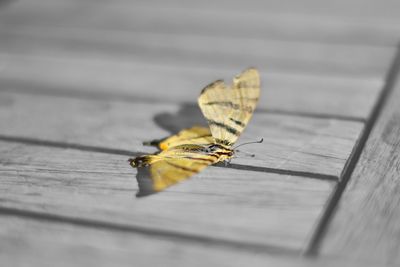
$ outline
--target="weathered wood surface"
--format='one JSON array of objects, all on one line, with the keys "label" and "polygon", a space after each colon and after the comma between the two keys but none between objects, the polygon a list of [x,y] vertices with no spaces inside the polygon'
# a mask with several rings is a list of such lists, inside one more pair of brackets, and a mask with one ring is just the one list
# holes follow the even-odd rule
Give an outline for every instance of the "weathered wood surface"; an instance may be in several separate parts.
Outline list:
[{"label": "weathered wood surface", "polygon": [[[300,2],[294,2],[290,0],[251,0],[247,1],[233,0],[220,0],[211,2],[205,5],[195,0],[184,1],[183,3],[178,0],[171,0],[167,2],[160,0],[152,1],[140,0],[136,0],[136,5],[157,8],[176,7],[192,9],[194,8],[198,9],[234,10],[252,11],[254,12],[262,10],[267,16],[273,14],[309,15],[315,15],[319,17],[342,18],[357,18],[389,20],[399,20],[398,15],[396,11],[400,9],[400,5],[398,1],[394,0],[386,0],[383,6],[381,1],[373,0],[340,0],[324,3],[318,0],[304,0]],[[116,1],[119,6],[127,4],[128,0],[120,0]],[[86,0],[90,2],[91,0]]]},{"label": "weathered wood surface", "polygon": [[[52,223],[49,218],[39,221],[33,220],[28,217],[0,216],[0,223],[0,260],[3,265],[16,267],[25,266],[40,266],[44,267],[56,265],[60,267],[72,266],[77,267],[97,266],[101,267],[106,266],[195,266],[220,266],[224,267],[247,266],[271,266],[288,267],[297,266],[301,267],[318,266],[354,266],[354,262],[343,262],[336,260],[325,260],[321,262],[314,259],[307,259],[294,255],[290,255],[283,258],[281,254],[271,254],[265,251],[249,250],[244,247],[235,247],[224,244],[217,244],[210,242],[187,242],[175,239],[158,237],[121,230],[113,230],[96,227],[79,226],[79,223],[73,224],[56,222]],[[362,266],[370,266],[368,263]]]},{"label": "weathered wood surface", "polygon": [[303,42],[291,42],[221,36],[205,36],[190,34],[174,34],[143,32],[139,31],[131,32],[122,31],[73,29],[56,27],[33,27],[29,24],[25,26],[9,27],[3,26],[0,35],[3,40],[0,52],[19,52],[37,55],[50,55],[62,57],[73,54],[77,57],[107,58],[118,59],[127,62],[149,62],[161,65],[173,65],[183,67],[199,67],[215,69],[225,69],[236,70],[250,65],[273,72],[279,71],[289,73],[310,73],[316,75],[382,78],[386,72],[390,61],[394,54],[394,47],[386,47],[362,45],[326,44]]},{"label": "weathered wood surface", "polygon": [[[397,43],[400,24],[397,14],[398,4],[393,1],[388,2],[374,1],[342,1],[338,3],[326,5],[313,0],[313,4],[293,4],[293,2],[277,4],[278,0],[268,3],[261,2],[239,4],[225,1],[211,5],[208,3],[202,7],[196,1],[171,7],[165,3],[161,4],[165,7],[161,9],[159,4],[134,4],[130,1],[116,1],[108,2],[102,1],[101,5],[90,1],[30,1],[26,0],[15,2],[9,6],[7,12],[3,13],[0,19],[1,24],[24,24],[27,20],[32,24],[44,26],[51,25],[67,27],[83,27],[134,30],[154,32],[193,33],[197,34],[235,36],[246,38],[254,37],[258,38],[281,39],[301,41],[312,41],[329,43],[336,42],[346,43],[392,45]],[[374,12],[384,5],[379,15]],[[280,11],[274,10],[274,6],[278,7]],[[304,12],[298,12],[301,8]]]},{"label": "weathered wood surface", "polygon": [[68,149],[36,146],[10,142],[0,142],[0,175],[1,207],[13,208],[97,221],[117,225],[130,226],[139,232],[154,231],[154,236],[161,232],[173,237],[183,235],[194,238],[217,239],[247,244],[264,245],[267,251],[269,246],[300,253],[303,245],[306,241],[330,194],[334,182],[286,175],[211,167],[192,178],[161,193],[144,198],[135,198],[137,183],[135,176],[136,171],[128,165],[127,157],[103,153],[85,152]]},{"label": "weathered wood surface", "polygon": [[[128,96],[144,99],[158,99],[178,101],[192,101],[197,97],[199,88],[216,79],[223,77],[230,78],[246,65],[255,65],[261,69],[268,90],[262,96],[260,107],[273,111],[345,117],[352,119],[361,119],[366,118],[382,85],[383,78],[395,48],[378,46],[316,43],[293,41],[289,42],[267,39],[265,34],[252,38],[228,37],[225,32],[221,36],[185,34],[152,33],[145,28],[149,23],[131,23],[138,26],[133,32],[111,30],[106,27],[91,27],[92,22],[104,23],[95,19],[87,20],[88,16],[95,17],[96,12],[110,12],[115,9],[119,12],[130,10],[129,18],[142,16],[150,10],[144,3],[137,3],[133,10],[126,7],[132,3],[122,2],[100,5],[87,9],[93,2],[42,1],[32,6],[28,1],[12,4],[6,13],[13,12],[13,5],[17,12],[28,12],[22,21],[14,14],[12,18],[24,23],[16,25],[4,23],[0,29],[2,60],[1,82],[2,88],[16,88],[20,90],[40,91],[73,94],[77,91],[103,94],[123,97]],[[79,16],[84,16],[79,27],[67,24],[71,21],[80,21],[71,18],[71,10],[81,10],[72,14]],[[38,22],[45,21],[49,12],[42,13],[47,7],[52,9],[51,16],[55,23],[48,23],[46,27]],[[162,5],[151,9],[153,14],[159,12],[157,19],[168,13]],[[168,28],[179,27],[192,17],[177,16],[179,23]],[[64,14],[69,14],[67,19],[61,19]],[[202,24],[211,22],[203,19]],[[246,23],[253,24],[250,19]],[[57,12],[63,12],[54,17]],[[141,14],[131,15],[136,12]]]},{"label": "weathered wood surface", "polygon": [[[243,67],[233,70],[171,66],[162,66],[155,64],[128,62],[123,62],[109,59],[105,60],[91,60],[69,56],[59,57],[42,57],[2,54],[0,59],[3,64],[0,73],[0,90],[6,90],[28,92],[32,93],[61,94],[73,96],[85,96],[89,98],[122,99],[149,101],[188,102],[194,103],[203,87],[214,80],[225,77],[228,83],[234,75],[241,71]],[[259,109],[264,109],[272,111],[331,117],[342,117],[352,119],[365,119],[368,115],[378,94],[382,87],[383,79],[371,78],[331,77],[302,74],[272,73],[267,70],[261,71],[263,85]]]},{"label": "weathered wood surface", "polygon": [[[398,175],[397,157],[399,116],[392,103],[385,116],[392,114],[392,123],[378,125],[358,169],[356,179],[351,180],[326,239],[320,259],[308,260],[297,256],[307,247],[328,201],[332,201],[332,190],[343,169],[382,88],[394,54],[400,28],[399,3],[395,1],[356,0],[323,2],[310,0],[301,3],[273,0],[228,1],[221,0],[206,4],[196,1],[100,1],[21,0],[8,2],[0,12],[0,222],[0,263],[8,265],[72,265],[124,266],[138,264],[185,266],[207,265],[344,266],[398,264],[397,213],[396,180],[390,174]],[[248,146],[247,151],[257,154],[256,159],[238,158],[230,168],[212,167],[192,179],[156,195],[141,200],[134,197],[137,187],[135,172],[126,162],[127,157],[155,150],[140,146],[143,140],[162,137],[194,124],[204,122],[195,102],[201,87],[218,78],[230,79],[233,75],[249,65],[261,68],[263,80],[263,93],[259,110],[240,141],[254,140],[264,136],[265,144]],[[378,166],[377,158],[388,159]]]},{"label": "weathered wood surface", "polygon": [[290,0],[250,0],[245,2],[238,0],[219,0],[204,4],[194,0],[190,0],[183,2],[176,0],[165,1],[159,0],[152,1],[140,0],[115,0],[112,5],[109,1],[103,0],[74,0],[69,1],[57,0],[39,0],[37,5],[31,7],[38,7],[42,8],[46,6],[53,9],[64,8],[67,10],[90,6],[96,8],[95,4],[101,3],[102,8],[106,8],[110,6],[115,6],[121,8],[133,8],[150,7],[154,9],[158,8],[162,9],[170,7],[176,8],[178,7],[187,9],[191,11],[198,9],[210,10],[239,11],[252,11],[258,13],[262,10],[266,15],[275,14],[281,14],[302,15],[316,15],[324,18],[328,17],[338,20],[341,18],[359,18],[389,20],[399,20],[396,12],[400,7],[398,1],[394,0],[386,0],[384,6],[380,0],[339,0],[327,3],[323,3],[318,0],[303,0],[301,3],[297,2],[294,3]]},{"label": "weathered wood surface", "polygon": [[[157,104],[134,102],[136,103],[80,100],[71,98],[27,95],[2,92],[0,106],[0,135],[6,137],[77,144],[83,146],[101,147],[110,151],[121,150],[126,154],[142,151],[155,151],[140,145],[143,141],[160,138],[197,124],[204,124],[204,119],[196,105]],[[264,143],[246,147],[246,151],[257,155],[254,159],[242,156],[235,159],[232,163],[248,167],[264,168],[321,174],[333,178],[339,176],[363,126],[361,122],[271,114],[265,113],[256,113],[248,128],[244,133],[239,142],[264,138]]]},{"label": "weathered wood surface", "polygon": [[364,150],[341,199],[337,210],[331,223],[322,248],[322,254],[327,255],[375,262],[377,266],[394,265],[398,266],[400,262],[400,228],[399,224],[400,216],[400,191],[399,187],[400,179],[400,108],[399,104],[400,96],[400,84],[397,80],[397,84],[392,94],[388,96],[387,101],[369,137]]}]

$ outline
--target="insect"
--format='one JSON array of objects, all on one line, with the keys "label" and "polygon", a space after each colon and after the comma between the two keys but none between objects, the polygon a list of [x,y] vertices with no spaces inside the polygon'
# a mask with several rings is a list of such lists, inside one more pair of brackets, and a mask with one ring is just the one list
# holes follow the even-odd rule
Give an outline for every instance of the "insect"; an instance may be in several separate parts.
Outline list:
[{"label": "insect", "polygon": [[226,85],[221,79],[210,84],[203,89],[198,99],[199,106],[210,128],[196,126],[184,130],[160,142],[153,142],[152,144],[158,146],[161,151],[156,154],[140,156],[129,160],[131,166],[139,169],[138,174],[146,178],[139,180],[139,191],[138,196],[159,192],[172,185],[187,179],[212,164],[229,160],[234,156],[235,150],[233,146],[251,118],[259,98],[260,92],[260,77],[256,68],[249,68],[234,78],[231,86]]}]

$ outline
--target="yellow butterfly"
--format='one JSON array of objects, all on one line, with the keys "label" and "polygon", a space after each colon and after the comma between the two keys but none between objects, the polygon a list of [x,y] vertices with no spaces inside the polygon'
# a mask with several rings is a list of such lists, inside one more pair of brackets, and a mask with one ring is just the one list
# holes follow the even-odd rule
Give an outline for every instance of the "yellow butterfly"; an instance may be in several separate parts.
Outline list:
[{"label": "yellow butterfly", "polygon": [[232,86],[227,86],[221,79],[210,84],[203,89],[198,99],[198,103],[202,112],[208,123],[209,128],[197,126],[182,131],[160,142],[152,143],[158,146],[161,151],[157,154],[140,156],[129,160],[132,167],[142,169],[144,179],[139,179],[139,196],[161,191],[170,186],[184,180],[197,173],[209,165],[228,160],[234,156],[233,146],[251,118],[259,98],[260,92],[260,80],[258,71],[254,68],[250,68],[234,77]]}]

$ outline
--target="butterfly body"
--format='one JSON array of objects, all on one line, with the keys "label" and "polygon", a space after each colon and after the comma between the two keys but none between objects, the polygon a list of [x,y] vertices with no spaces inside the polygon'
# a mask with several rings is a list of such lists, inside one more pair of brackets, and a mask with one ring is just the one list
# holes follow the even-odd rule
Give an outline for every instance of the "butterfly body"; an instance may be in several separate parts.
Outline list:
[{"label": "butterfly body", "polygon": [[131,166],[139,169],[138,176],[144,179],[138,179],[140,191],[138,195],[146,195],[163,190],[170,186],[186,179],[202,170],[206,167],[216,163],[230,160],[235,154],[233,146],[251,118],[259,98],[260,88],[260,81],[258,71],[252,67],[234,78],[232,86],[228,86],[221,80],[212,83],[203,89],[198,100],[200,108],[210,128],[198,126],[183,130],[177,134],[160,141],[153,141],[145,144],[155,145],[161,150],[158,154],[140,156],[129,160]]},{"label": "butterfly body", "polygon": [[139,156],[134,159],[130,159],[130,163],[132,167],[142,167],[149,166],[154,163],[158,161],[163,161],[170,158],[179,158],[182,160],[190,159],[188,160],[195,160],[207,162],[209,164],[214,164],[220,162],[226,161],[233,157],[235,151],[231,149],[220,144],[212,143],[214,144],[201,145],[185,144],[176,146],[176,147],[169,148],[168,152],[172,154],[171,156],[162,154],[150,155]]}]

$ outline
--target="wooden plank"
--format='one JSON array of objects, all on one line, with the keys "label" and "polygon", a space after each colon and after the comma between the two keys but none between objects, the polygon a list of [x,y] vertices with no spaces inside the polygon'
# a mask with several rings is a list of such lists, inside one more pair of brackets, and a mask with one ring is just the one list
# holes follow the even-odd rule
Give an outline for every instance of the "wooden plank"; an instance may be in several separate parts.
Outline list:
[{"label": "wooden plank", "polygon": [[[264,8],[254,5],[254,10],[244,10],[232,4],[227,5],[221,4],[224,10],[212,8],[195,8],[191,10],[187,8],[177,7],[161,8],[157,6],[147,7],[130,2],[126,4],[104,3],[93,5],[93,2],[71,1],[35,1],[35,5],[30,1],[18,1],[9,6],[0,19],[1,24],[20,24],[55,25],[65,27],[81,27],[135,30],[150,32],[166,32],[223,35],[292,40],[304,40],[330,43],[334,42],[351,43],[390,44],[394,46],[398,41],[399,22],[396,18],[398,8],[394,4],[393,9],[388,5],[384,4],[380,6],[386,6],[380,14],[395,14],[389,19],[385,16],[375,19],[368,17],[361,17],[356,14],[362,14],[363,10],[373,14],[378,9],[368,3],[354,4],[352,13],[345,16],[332,16],[332,9],[320,4],[308,5],[302,5],[302,8],[307,10],[307,15],[295,10],[290,13],[290,7],[300,6],[292,2],[288,4],[282,12],[276,12],[268,7]],[[346,2],[342,5],[339,4],[337,9],[347,11],[350,3]],[[320,7],[316,14],[310,14],[309,10]],[[321,9],[325,9],[327,14],[321,16]]]},{"label": "wooden plank", "polygon": [[[400,94],[400,84],[398,80],[393,92],[389,94],[381,112],[370,134],[363,151],[339,203],[337,210],[331,223],[322,247],[322,254],[374,262],[378,266],[392,265],[396,266],[400,265],[399,246],[400,242],[399,237],[400,200],[399,196],[400,162],[399,154],[400,148],[400,108],[399,104]],[[397,75],[399,74],[397,67]]]},{"label": "wooden plank", "polygon": [[305,243],[335,183],[330,181],[269,173],[211,167],[192,178],[161,193],[143,198],[135,198],[137,187],[135,176],[136,170],[131,168],[127,162],[127,156],[123,156],[104,153],[85,152],[69,149],[35,146],[9,142],[0,142],[0,177],[1,207],[24,210],[88,220],[98,220],[106,224],[112,224],[116,228],[127,227],[138,232],[153,232],[166,235],[198,239],[220,239],[229,242],[248,244],[255,246],[272,246],[278,249],[300,251]]},{"label": "wooden plank", "polygon": [[[248,1],[232,0],[220,0],[211,2],[206,5],[200,3],[194,0],[182,2],[178,0],[171,0],[167,3],[164,1],[150,1],[136,0],[134,6],[143,6],[155,8],[169,8],[167,7],[194,9],[215,9],[221,11],[229,11],[234,10],[249,11],[257,13],[261,11],[266,15],[280,14],[284,15],[290,14],[293,16],[303,15],[342,19],[365,19],[364,22],[374,23],[373,19],[388,20],[394,21],[398,20],[398,10],[400,10],[400,6],[399,2],[395,0],[391,0],[383,2],[378,0],[340,0],[324,3],[318,0],[304,0],[300,2],[296,2],[289,0],[252,0]],[[129,7],[131,1],[127,0],[116,0],[113,4],[123,7]],[[86,4],[97,2],[92,0],[85,0]]]},{"label": "wooden plank", "polygon": [[[5,138],[19,138],[23,141],[28,139],[76,144],[82,146],[100,147],[106,150],[122,150],[124,154],[131,152],[146,151],[155,151],[141,146],[142,141],[161,138],[185,128],[198,124],[204,124],[204,119],[197,105],[156,104],[137,102],[132,103],[126,102],[90,101],[59,97],[25,95],[2,92],[0,110],[0,134]],[[305,173],[318,173],[328,178],[334,178],[340,174],[363,126],[361,122],[260,113],[257,112],[238,143],[263,138],[265,143],[246,147],[246,151],[256,154],[256,158],[247,158],[240,155],[232,162],[239,165],[251,166],[255,168],[270,168],[300,172],[298,175],[310,175]]]},{"label": "wooden plank", "polygon": [[[160,100],[170,102],[195,102],[201,89],[210,82],[225,77],[226,81],[230,81],[234,75],[242,70],[243,66],[232,70],[178,66],[161,66],[157,64],[126,62],[114,59],[99,60],[86,59],[69,56],[68,58],[52,57],[38,57],[30,56],[4,54],[0,56],[2,64],[0,75],[1,90],[15,90],[27,92],[40,92],[48,94],[62,94],[78,96],[86,95],[90,98],[127,99],[140,99],[148,101]],[[309,74],[275,73],[263,68],[261,72],[263,86],[259,108],[271,111],[278,111],[321,116],[344,117],[351,119],[366,119],[383,85],[383,80],[375,78],[331,77]]]},{"label": "wooden plank", "polygon": [[286,72],[349,76],[374,77],[382,79],[387,71],[389,63],[394,54],[395,48],[360,45],[328,44],[275,41],[250,38],[240,38],[221,36],[201,36],[190,34],[167,34],[140,32],[113,31],[57,28],[58,27],[33,27],[29,25],[14,27],[6,25],[0,29],[0,38],[3,40],[0,53],[21,53],[31,55],[75,57],[109,58],[123,60],[127,62],[151,62],[155,64],[170,65],[177,65],[183,67],[200,67],[216,69],[240,69],[246,66],[254,66],[274,72]]},{"label": "wooden plank", "polygon": [[239,10],[247,12],[251,11],[257,14],[262,10],[265,15],[278,14],[307,15],[311,16],[345,18],[343,19],[356,18],[369,18],[397,20],[398,18],[396,11],[400,8],[398,1],[394,0],[386,0],[384,3],[378,0],[340,0],[334,1],[324,4],[317,0],[304,0],[300,3],[287,0],[250,0],[245,2],[238,0],[219,0],[208,3],[205,5],[193,0],[182,2],[178,0],[171,0],[167,2],[158,0],[152,2],[140,0],[131,1],[129,0],[115,0],[112,4],[108,1],[92,0],[69,1],[55,0],[40,0],[36,6],[40,7],[47,6],[58,9],[63,8],[67,10],[99,5],[106,7],[111,6],[116,6],[122,8],[128,8],[133,6],[140,8],[164,9],[169,7],[191,9],[189,10],[198,9],[225,11]]},{"label": "wooden plank", "polygon": [[176,8],[183,8],[192,10],[197,9],[225,11],[239,10],[247,12],[250,11],[259,15],[260,11],[267,15],[278,14],[304,15],[324,17],[332,17],[348,19],[351,18],[369,18],[398,20],[396,11],[400,9],[400,4],[395,0],[386,0],[384,3],[378,0],[339,0],[330,2],[325,4],[317,0],[304,0],[300,3],[287,0],[250,0],[245,2],[238,0],[219,0],[208,3],[205,5],[193,0],[182,2],[178,0],[171,0],[167,3],[161,0],[153,1],[137,0],[133,1],[127,0],[115,0],[112,4],[106,0],[73,0],[69,1],[55,0],[40,0],[35,7],[42,7],[47,6],[53,8],[71,10],[92,6],[100,5],[104,7],[116,6],[120,8],[130,8],[133,6],[137,8],[168,9],[169,7]]},{"label": "wooden plank", "polygon": [[[250,265],[255,266],[275,266],[279,267],[290,266],[321,266],[317,260],[270,253],[239,247],[228,247],[210,242],[206,243],[184,242],[175,239],[157,238],[140,234],[106,230],[99,228],[92,228],[62,223],[51,223],[46,220],[42,221],[31,220],[24,218],[0,216],[0,262],[6,266],[76,266],[100,266],[150,266],[172,266],[176,267],[183,266],[216,266],[229,267]],[[336,260],[324,262],[324,266],[355,266],[348,262],[340,262]]]},{"label": "wooden plank", "polygon": [[[154,238],[139,234],[84,227],[41,221],[1,216],[0,221],[1,226],[0,231],[0,261],[7,266],[100,266],[132,266],[133,262],[135,266],[220,266],[225,267],[250,265],[255,266],[262,266],[271,265],[280,267],[289,266],[320,266],[318,260],[282,255],[276,255],[261,251],[254,251],[240,247],[227,247],[212,243],[178,242],[174,239]],[[340,262],[336,260],[325,261],[323,266],[355,266],[348,262]]]}]

